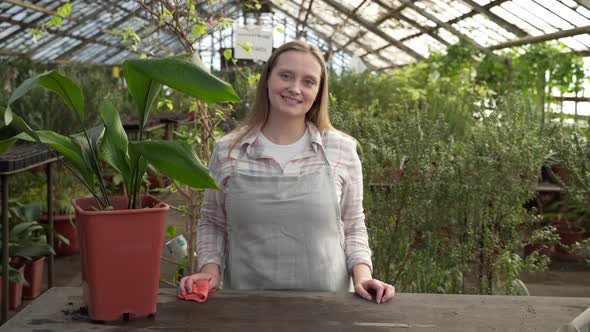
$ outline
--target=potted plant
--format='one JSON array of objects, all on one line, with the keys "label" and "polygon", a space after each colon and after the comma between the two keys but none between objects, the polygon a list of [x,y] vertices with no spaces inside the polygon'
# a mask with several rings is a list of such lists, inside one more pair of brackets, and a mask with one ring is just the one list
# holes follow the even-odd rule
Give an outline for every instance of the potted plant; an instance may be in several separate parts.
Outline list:
[{"label": "potted plant", "polygon": [[[87,130],[83,102],[84,96],[76,83],[54,70],[40,74],[25,81],[15,90],[6,107],[0,110],[6,126],[21,133],[0,142],[0,153],[19,139],[44,143],[64,156],[64,163],[88,190],[93,197],[73,199],[80,243],[83,294],[91,319],[104,321],[145,317],[155,314],[165,216],[168,206],[154,197],[140,194],[141,180],[145,175],[148,163],[180,183],[196,188],[219,188],[207,170],[200,161],[192,146],[183,141],[143,141],[143,130],[155,100],[164,85],[205,102],[237,101],[238,97],[230,85],[210,74],[202,65],[197,55],[183,55],[158,59],[137,59],[125,61],[123,65],[125,79],[130,93],[134,99],[139,116],[139,136],[137,141],[129,141],[121,123],[120,117],[114,105],[106,99],[100,110],[101,123]],[[64,136],[49,131],[33,130],[17,115],[10,110],[10,104],[38,84],[62,96],[68,107],[75,113],[82,130],[80,134]],[[122,176],[127,196],[112,196],[107,192],[101,160],[107,163]]]},{"label": "potted plant", "polygon": [[38,222],[41,209],[41,203],[35,203],[23,205],[16,201],[9,202],[9,214],[12,226],[9,231],[9,258],[10,256],[9,275],[10,282],[9,308],[14,309],[20,305],[22,297],[29,299],[37,297],[41,292],[41,288],[45,256],[49,255],[54,253],[52,248],[47,244],[45,227]]},{"label": "potted plant", "polygon": [[[61,236],[54,237],[53,248],[55,252],[55,256],[68,256],[78,253],[79,249],[75,219],[75,210],[72,204],[71,199],[75,197],[82,197],[86,194],[86,190],[78,181],[78,180],[62,168],[58,168],[54,174],[52,182],[53,186],[53,209],[54,231]],[[44,225],[48,225],[47,206],[47,191],[46,182],[41,184],[31,186],[17,195],[19,201],[24,202],[42,201],[41,215],[35,219]]]}]

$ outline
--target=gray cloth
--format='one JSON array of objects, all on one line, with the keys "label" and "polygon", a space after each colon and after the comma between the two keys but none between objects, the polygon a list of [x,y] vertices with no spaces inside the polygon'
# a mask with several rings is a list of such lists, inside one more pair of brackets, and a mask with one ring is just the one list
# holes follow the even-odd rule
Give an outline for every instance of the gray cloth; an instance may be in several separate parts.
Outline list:
[{"label": "gray cloth", "polygon": [[320,152],[325,160],[325,165],[310,173],[297,176],[254,176],[240,173],[239,167],[241,158],[245,158],[246,150],[242,149],[235,172],[229,179],[226,194],[226,207],[228,222],[228,251],[224,273],[224,287],[231,289],[267,289],[329,291],[351,291],[351,280],[346,265],[344,246],[344,234],[340,219],[340,210],[335,188],[333,172],[322,148]]},{"label": "gray cloth", "polygon": [[590,332],[590,308],[588,308],[571,322],[567,324],[560,327],[556,332]]}]

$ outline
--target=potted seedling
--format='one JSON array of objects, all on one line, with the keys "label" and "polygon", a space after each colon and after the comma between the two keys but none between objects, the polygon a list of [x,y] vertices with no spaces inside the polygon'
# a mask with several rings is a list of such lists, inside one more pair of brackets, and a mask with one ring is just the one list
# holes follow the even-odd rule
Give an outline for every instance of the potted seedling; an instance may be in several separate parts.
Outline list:
[{"label": "potted seedling", "polygon": [[[139,117],[139,133],[137,141],[129,141],[115,106],[106,99],[100,110],[101,122],[90,129],[85,122],[84,97],[76,83],[54,70],[40,74],[25,81],[14,91],[5,109],[0,109],[0,117],[11,130],[21,131],[18,135],[0,142],[0,153],[19,139],[44,143],[63,155],[64,163],[88,190],[92,197],[74,199],[81,258],[83,296],[91,319],[103,321],[140,318],[155,314],[156,308],[161,254],[167,205],[154,197],[140,193],[141,183],[149,164],[178,182],[196,188],[219,188],[199,159],[192,146],[183,141],[159,141],[143,140],[143,129],[148,120],[152,105],[164,85],[205,102],[237,101],[238,97],[230,85],[210,74],[202,65],[197,55],[182,55],[158,59],[137,59],[124,61],[123,68],[126,84],[135,102]],[[49,131],[33,130],[17,115],[10,110],[10,104],[37,85],[50,90],[63,97],[66,104],[75,114],[82,133],[66,136]],[[113,196],[107,192],[101,160],[106,162],[122,176],[127,196]]]}]

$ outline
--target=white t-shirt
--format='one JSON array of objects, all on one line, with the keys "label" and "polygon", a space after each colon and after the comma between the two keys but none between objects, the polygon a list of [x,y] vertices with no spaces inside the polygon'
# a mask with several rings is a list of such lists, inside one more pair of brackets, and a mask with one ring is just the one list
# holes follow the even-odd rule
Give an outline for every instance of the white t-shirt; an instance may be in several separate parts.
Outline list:
[{"label": "white t-shirt", "polygon": [[287,163],[294,158],[294,157],[303,153],[307,144],[310,144],[310,139],[306,128],[304,135],[297,141],[291,144],[285,145],[276,144],[272,142],[267,138],[266,138],[262,132],[260,132],[260,143],[262,147],[265,154],[271,157],[278,162],[280,166],[284,169]]}]

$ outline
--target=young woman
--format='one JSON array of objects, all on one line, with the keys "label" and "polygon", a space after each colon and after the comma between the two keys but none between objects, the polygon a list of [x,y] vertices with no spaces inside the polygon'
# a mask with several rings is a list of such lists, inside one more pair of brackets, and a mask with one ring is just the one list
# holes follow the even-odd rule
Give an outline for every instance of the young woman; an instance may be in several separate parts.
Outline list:
[{"label": "young woman", "polygon": [[328,114],[328,87],[326,66],[321,53],[316,47],[301,41],[292,41],[281,46],[271,56],[262,72],[253,108],[245,125],[217,141],[210,163],[210,171],[224,191],[206,191],[198,231],[198,273],[182,278],[179,286],[181,293],[190,292],[194,281],[208,279],[210,291],[216,291],[222,272],[224,287],[230,289],[269,289],[335,291],[354,291],[363,298],[381,303],[391,299],[395,292],[394,287],[371,277],[372,263],[362,204],[362,170],[354,139],[331,126]]}]

